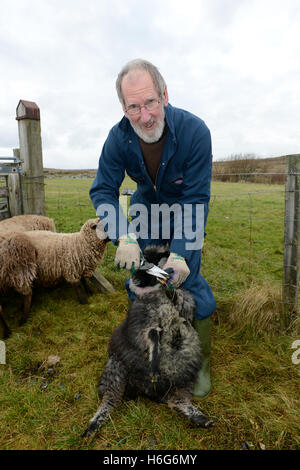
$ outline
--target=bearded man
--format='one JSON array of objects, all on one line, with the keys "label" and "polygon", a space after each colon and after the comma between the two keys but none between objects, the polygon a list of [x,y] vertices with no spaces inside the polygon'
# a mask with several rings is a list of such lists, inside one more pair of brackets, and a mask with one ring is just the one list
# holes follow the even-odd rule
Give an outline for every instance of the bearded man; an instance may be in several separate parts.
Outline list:
[{"label": "bearded man", "polygon": [[[201,252],[210,196],[212,161],[211,134],[208,128],[202,119],[185,110],[174,107],[170,104],[165,81],[157,68],[148,61],[137,59],[126,64],[118,75],[116,86],[124,117],[110,131],[101,153],[97,174],[90,191],[90,196],[97,213],[101,218],[109,205],[113,207],[116,215],[113,227],[106,228],[110,240],[118,246],[115,257],[115,265],[130,270],[139,268],[141,251],[148,245],[169,244],[170,255],[163,269],[171,268],[173,274],[169,283],[172,289],[180,286],[192,294],[196,302],[194,326],[198,333],[202,344],[203,365],[195,385],[194,393],[195,397],[205,397],[211,389],[210,370],[210,317],[216,308],[216,303],[210,287],[200,273],[201,261]],[[120,208],[119,199],[119,190],[126,173],[137,183],[137,189],[131,198],[130,204],[131,208],[140,208],[144,215],[138,224],[134,225],[138,210],[132,210],[130,225]],[[165,218],[163,210],[157,218],[152,212],[158,208],[171,208]],[[126,286],[130,299],[134,298],[127,279]],[[164,226],[169,223],[168,231]],[[135,230],[140,224],[139,231]]]}]

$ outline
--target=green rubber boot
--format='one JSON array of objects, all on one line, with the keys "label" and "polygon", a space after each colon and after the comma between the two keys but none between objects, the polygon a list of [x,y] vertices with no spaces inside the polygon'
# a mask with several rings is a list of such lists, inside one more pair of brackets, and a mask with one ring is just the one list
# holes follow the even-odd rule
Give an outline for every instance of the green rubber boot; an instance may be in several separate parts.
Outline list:
[{"label": "green rubber boot", "polygon": [[202,356],[202,367],[198,374],[194,388],[194,397],[203,398],[209,394],[211,388],[210,369],[210,360],[211,338],[211,321],[210,316],[202,320],[194,320],[193,325],[197,332],[199,336],[201,342]]}]

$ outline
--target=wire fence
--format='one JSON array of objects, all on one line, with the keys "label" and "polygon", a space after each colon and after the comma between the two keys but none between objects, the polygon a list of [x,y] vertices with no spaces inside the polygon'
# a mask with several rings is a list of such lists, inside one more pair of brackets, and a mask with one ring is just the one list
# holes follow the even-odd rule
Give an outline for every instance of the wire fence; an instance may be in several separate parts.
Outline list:
[{"label": "wire fence", "polygon": [[[288,221],[285,211],[285,201],[289,192],[295,194],[300,192],[296,187],[290,192],[283,183],[266,182],[267,178],[273,178],[274,173],[259,173],[260,180],[251,180],[254,174],[232,173],[225,175],[233,179],[225,182],[217,178],[213,177],[209,214],[206,230],[207,235],[202,252],[202,273],[218,296],[228,297],[253,285],[276,288],[277,292],[276,303],[299,305],[298,284],[289,280],[289,287],[297,290],[297,300],[283,299],[282,292],[287,284],[284,275],[286,269],[295,270],[295,262],[287,261],[284,256],[285,250],[285,226]],[[89,195],[89,190],[93,181],[92,177],[45,178],[46,214],[55,220],[57,231],[68,232],[78,231],[85,221],[96,216]],[[126,178],[121,189],[125,188],[134,189],[136,184]],[[289,214],[293,223],[297,222],[296,214]],[[285,180],[287,173],[280,173],[281,181]]]},{"label": "wire fence", "polygon": [[255,183],[272,185],[273,184],[284,184],[286,174],[277,172],[259,172],[255,171],[255,172],[244,173],[240,173],[232,172],[234,173],[226,172],[218,173],[213,171],[213,181],[230,182],[250,182]]},{"label": "wire fence", "polygon": [[[283,269],[290,265],[284,263],[284,213],[286,191],[284,184],[271,185],[264,183],[245,182],[245,174],[233,174],[239,181],[231,182],[213,181],[209,215],[206,229],[207,235],[203,250],[202,273],[214,290],[227,295],[233,294],[255,282],[264,285],[278,286],[278,302],[282,302],[281,289],[283,282]],[[77,230],[86,219],[95,216],[95,211],[90,201],[88,193],[92,180],[87,178],[53,179],[46,179],[46,202],[47,214],[57,220],[57,229],[62,231]],[[265,173],[264,178],[273,176],[273,174]]]},{"label": "wire fence", "polygon": [[[251,173],[230,173],[214,174],[214,191],[211,201],[211,212],[208,224],[208,232],[212,227],[213,239],[205,257],[205,269],[211,279],[211,285],[213,289],[226,294],[250,287],[253,296],[253,285],[260,294],[263,289],[266,294],[271,292],[272,302],[276,303],[281,310],[280,319],[282,327],[288,328],[299,312],[300,218],[300,180],[299,155],[286,156],[286,172],[282,173],[259,172]],[[215,252],[226,260],[222,267],[222,274],[218,272],[211,276],[211,267],[214,263]],[[217,193],[217,189],[224,188],[225,184],[229,190],[226,194]],[[220,237],[214,229],[217,225],[222,233]],[[239,262],[246,257],[248,258],[246,263]],[[220,242],[225,237],[227,243]],[[230,246],[233,239],[235,246]]]},{"label": "wire fence", "polygon": [[[277,185],[276,189],[270,189],[266,187],[266,183],[245,183],[244,174],[234,174],[236,182],[216,182],[212,186],[212,191],[208,221],[206,230],[208,235],[207,240],[207,250],[204,245],[203,273],[209,277],[211,286],[216,290],[233,294],[253,283],[277,285],[279,293],[282,285],[284,262],[283,258],[284,250],[284,216],[285,186]],[[215,260],[220,257],[223,259],[222,272],[212,272],[212,266],[218,265]],[[280,294],[277,301],[282,302]]]}]

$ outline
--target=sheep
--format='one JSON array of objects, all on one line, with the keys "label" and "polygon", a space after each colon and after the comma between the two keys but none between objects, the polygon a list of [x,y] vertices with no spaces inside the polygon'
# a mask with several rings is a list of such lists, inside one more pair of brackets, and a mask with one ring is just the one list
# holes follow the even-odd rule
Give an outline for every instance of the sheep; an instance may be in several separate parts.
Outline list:
[{"label": "sheep", "polygon": [[10,218],[0,221],[0,232],[21,232],[35,230],[46,230],[55,232],[56,230],[55,225],[53,220],[45,216],[29,214],[25,215],[14,216]]},{"label": "sheep", "polygon": [[[2,266],[2,270],[5,269],[5,276],[0,274],[0,278],[4,278],[2,289],[0,287],[0,290],[4,290],[4,283],[13,287],[18,291],[20,285],[22,290],[22,281],[20,282],[19,276],[28,275],[30,276],[30,280],[32,280],[32,263],[34,255],[32,249],[26,250],[26,246],[28,249],[28,242],[24,242],[23,246],[20,245],[20,239],[14,235],[0,239],[0,256],[2,257],[7,248],[7,244],[12,242],[13,238],[15,241],[15,245],[12,249],[11,253],[10,268],[6,265]],[[16,216],[0,221],[0,234],[7,233],[23,232],[31,230],[47,230],[55,232],[56,230],[53,219],[39,215],[29,214]],[[4,337],[9,336],[10,330],[6,322],[2,312],[2,308],[0,305],[0,322],[2,322],[4,330],[3,329]],[[28,267],[21,275],[20,265],[15,265],[15,259],[21,258],[20,257],[22,251],[24,257],[21,262],[21,266],[24,267],[24,261],[29,262]],[[15,258],[16,254],[12,250],[16,250],[19,256]],[[29,296],[26,301],[28,304]],[[21,324],[24,320],[22,317]],[[6,275],[7,279],[4,279]]]},{"label": "sheep", "polygon": [[[81,436],[88,437],[97,431],[108,417],[115,406],[124,398],[134,398],[140,395],[144,395],[153,400],[164,403],[185,415],[191,423],[201,427],[208,428],[214,423],[192,404],[193,387],[197,374],[201,367],[201,347],[198,335],[192,325],[195,307],[195,302],[191,294],[181,289],[170,291],[163,286],[155,277],[139,269],[132,277],[130,283],[130,288],[137,296],[129,308],[126,319],[113,332],[108,348],[108,361],[99,382],[98,388],[99,394],[103,396],[102,402]],[[169,253],[166,247],[157,247],[150,245],[144,251],[145,259],[161,267],[165,264]]]},{"label": "sheep", "polygon": [[[24,307],[23,314],[20,321],[20,325],[24,323],[30,308],[32,293],[32,285],[36,275],[36,262],[37,254],[35,249],[24,233],[13,232],[3,233],[0,232],[0,291],[5,291],[12,288],[19,293],[25,296],[24,301]],[[4,338],[8,337],[11,332],[5,320],[1,309],[0,319],[4,328]]]},{"label": "sheep", "polygon": [[55,233],[48,231],[34,231],[26,232],[26,235],[34,247],[37,251],[37,270],[36,283],[45,287],[52,286],[63,280],[64,280],[76,286],[83,277],[91,277],[102,258],[104,254],[108,238],[100,235],[104,233],[99,217],[95,219],[89,219],[81,228],[80,232],[74,233]]},{"label": "sheep", "polygon": [[87,303],[80,290],[80,280],[91,277],[103,257],[108,239],[100,223],[99,218],[87,220],[78,233],[59,233],[48,231],[31,231],[19,233],[10,232],[6,233],[0,233],[0,290],[4,291],[11,287],[24,296],[24,311],[20,322],[25,323],[30,310],[33,285],[39,285],[46,287],[53,286],[64,279],[75,287],[80,303]]}]

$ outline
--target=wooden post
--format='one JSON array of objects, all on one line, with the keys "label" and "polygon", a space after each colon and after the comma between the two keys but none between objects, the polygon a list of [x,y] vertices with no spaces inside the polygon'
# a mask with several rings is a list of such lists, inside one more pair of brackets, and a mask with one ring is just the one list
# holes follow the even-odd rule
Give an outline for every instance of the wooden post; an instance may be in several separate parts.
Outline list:
[{"label": "wooden post", "polygon": [[114,292],[115,290],[113,286],[110,283],[100,272],[98,267],[95,271],[93,275],[90,279],[96,289],[101,293],[110,292]]},{"label": "wooden post", "polygon": [[282,328],[287,329],[296,315],[298,310],[298,289],[300,258],[300,154],[295,155],[290,155],[286,156],[286,175],[285,198],[285,211],[284,234],[284,256],[283,279],[283,287],[282,291],[283,305],[281,320],[281,324]]},{"label": "wooden post", "polygon": [[[22,192],[21,183],[21,174],[17,171],[8,175],[9,200],[9,207],[11,216],[14,216],[23,214]],[[19,159],[20,159],[20,149],[13,149],[13,155]]]},{"label": "wooden post", "polygon": [[20,158],[23,162],[23,170],[21,178],[22,187],[23,209],[23,214],[31,214],[46,215],[43,168],[41,133],[40,118],[40,111],[36,103],[20,100],[16,111],[18,123],[20,150]]},{"label": "wooden post", "polygon": [[[7,177],[5,175],[5,186],[1,184],[1,185],[0,186],[0,221],[4,219],[9,218],[11,215],[8,206],[7,202],[8,200],[8,188],[6,183],[6,179]],[[3,182],[2,178],[1,180],[1,183]]]}]

